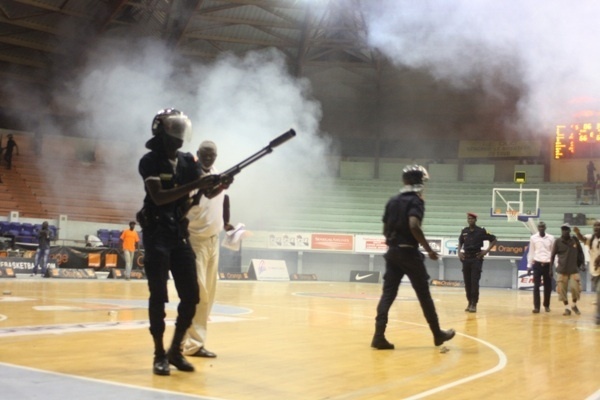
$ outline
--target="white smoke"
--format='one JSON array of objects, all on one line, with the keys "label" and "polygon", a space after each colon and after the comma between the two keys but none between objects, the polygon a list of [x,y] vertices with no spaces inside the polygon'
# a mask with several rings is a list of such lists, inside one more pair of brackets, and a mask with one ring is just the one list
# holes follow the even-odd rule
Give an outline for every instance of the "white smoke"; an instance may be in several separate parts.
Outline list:
[{"label": "white smoke", "polygon": [[[261,224],[286,213],[286,205],[297,193],[309,191],[313,180],[324,175],[328,141],[319,138],[320,104],[311,98],[310,86],[307,80],[294,78],[288,72],[282,55],[276,51],[252,52],[242,58],[226,54],[211,64],[188,64],[163,46],[153,42],[138,43],[134,46],[121,42],[107,41],[92,52],[88,64],[71,86],[71,96],[76,99],[78,112],[84,117],[80,131],[84,136],[109,141],[128,142],[129,153],[127,160],[114,158],[119,170],[106,172],[132,181],[126,190],[138,192],[141,207],[142,180],[137,173],[138,158],[146,151],[144,144],[151,137],[150,124],[156,112],[161,108],[174,107],[186,113],[192,120],[194,135],[191,142],[185,144],[183,150],[195,153],[202,140],[212,140],[218,145],[218,156],[215,166],[223,171],[265,148],[271,140],[290,129],[294,129],[298,135],[238,174],[230,190],[232,206],[232,222],[241,221],[250,224]],[[114,186],[107,191],[114,200],[119,198]]]}]

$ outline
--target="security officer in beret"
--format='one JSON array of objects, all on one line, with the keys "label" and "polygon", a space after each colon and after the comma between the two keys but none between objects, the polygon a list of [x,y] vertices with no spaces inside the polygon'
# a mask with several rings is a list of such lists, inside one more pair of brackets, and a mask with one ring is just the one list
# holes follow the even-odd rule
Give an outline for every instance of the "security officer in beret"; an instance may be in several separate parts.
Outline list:
[{"label": "security officer in beret", "polygon": [[[464,311],[474,313],[477,311],[477,305],[479,298],[479,283],[481,276],[483,261],[484,257],[497,242],[496,236],[490,233],[484,228],[476,225],[477,217],[476,213],[468,212],[467,217],[468,226],[462,229],[459,239],[458,250],[459,257],[463,266],[462,270],[468,306]],[[485,240],[490,241],[486,250],[482,250]]]},{"label": "security officer in beret", "polygon": [[386,206],[383,218],[383,232],[389,249],[384,256],[386,263],[382,295],[378,303],[375,330],[371,345],[374,349],[383,350],[394,349],[394,345],[388,342],[384,335],[388,320],[388,313],[397,295],[402,278],[406,275],[409,279],[418,299],[433,336],[435,346],[439,346],[455,337],[455,331],[451,329],[445,331],[440,328],[438,317],[429,287],[429,277],[424,262],[424,256],[419,250],[419,244],[423,247],[433,261],[438,259],[438,254],[431,248],[424,235],[421,226],[424,215],[424,202],[422,196],[424,185],[429,176],[425,168],[419,165],[413,165],[403,168],[403,181],[404,185],[399,194],[391,198]]}]

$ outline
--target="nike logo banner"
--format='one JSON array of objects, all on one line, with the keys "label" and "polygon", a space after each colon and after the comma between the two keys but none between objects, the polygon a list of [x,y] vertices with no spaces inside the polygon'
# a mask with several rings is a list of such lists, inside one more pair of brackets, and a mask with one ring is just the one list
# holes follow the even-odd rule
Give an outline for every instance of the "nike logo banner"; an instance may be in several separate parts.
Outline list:
[{"label": "nike logo banner", "polygon": [[350,282],[362,282],[375,283],[379,283],[380,277],[380,271],[355,271],[355,270],[350,272]]}]

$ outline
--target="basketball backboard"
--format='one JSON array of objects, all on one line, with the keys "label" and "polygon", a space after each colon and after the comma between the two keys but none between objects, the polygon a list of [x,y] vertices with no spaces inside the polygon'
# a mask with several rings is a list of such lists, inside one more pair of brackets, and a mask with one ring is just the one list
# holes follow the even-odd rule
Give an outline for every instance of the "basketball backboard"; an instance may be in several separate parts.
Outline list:
[{"label": "basketball backboard", "polygon": [[519,188],[493,188],[492,206],[490,212],[491,217],[505,218],[508,222],[519,221],[526,225],[531,232],[536,232],[536,227],[532,220],[540,217],[539,196],[539,189],[524,189],[521,184]]}]

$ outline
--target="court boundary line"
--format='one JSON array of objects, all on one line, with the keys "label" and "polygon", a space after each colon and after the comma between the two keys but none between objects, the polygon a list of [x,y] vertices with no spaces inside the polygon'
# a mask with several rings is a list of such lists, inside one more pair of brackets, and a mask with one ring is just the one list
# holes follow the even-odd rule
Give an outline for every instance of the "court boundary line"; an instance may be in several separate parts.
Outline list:
[{"label": "court boundary line", "polygon": [[[182,392],[171,391],[163,389],[158,389],[153,387],[143,386],[139,386],[112,381],[74,375],[59,372],[44,370],[36,368],[0,362],[0,366],[8,368],[20,369],[24,370],[53,376],[64,379],[72,379],[100,384],[117,387],[121,387],[143,391],[150,392],[157,392],[171,395],[203,400],[228,400],[225,398],[199,395]],[[81,400],[85,400],[85,397],[80,397]]]}]

